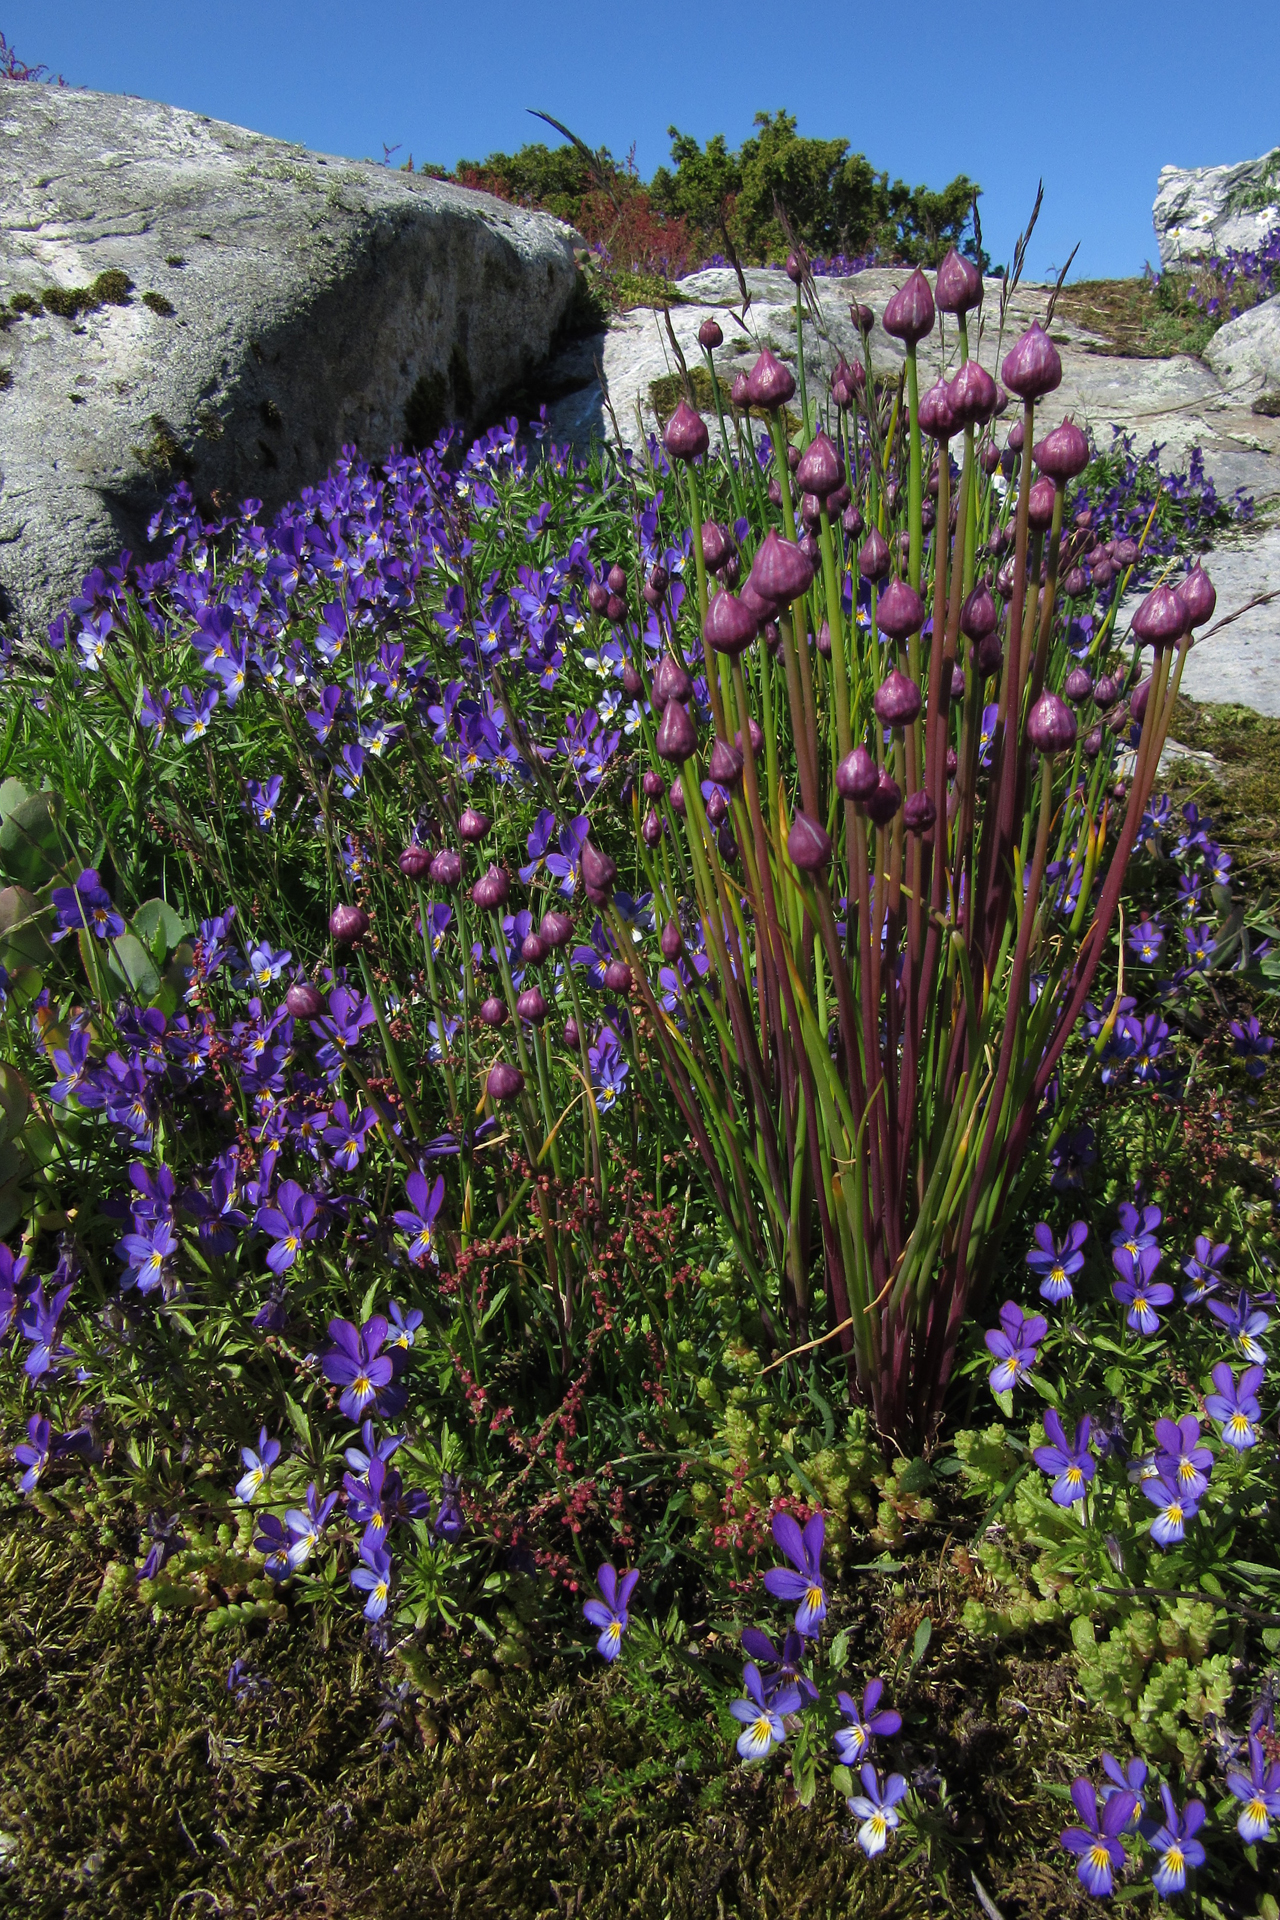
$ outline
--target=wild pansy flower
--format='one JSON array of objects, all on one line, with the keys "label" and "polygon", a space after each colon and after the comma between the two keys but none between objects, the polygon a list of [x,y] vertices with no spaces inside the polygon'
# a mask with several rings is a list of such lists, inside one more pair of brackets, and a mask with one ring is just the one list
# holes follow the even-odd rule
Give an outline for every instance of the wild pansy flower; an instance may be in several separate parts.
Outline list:
[{"label": "wild pansy flower", "polygon": [[293,1266],[303,1245],[320,1234],[322,1226],[318,1201],[295,1181],[286,1179],[278,1187],[274,1205],[258,1208],[255,1224],[273,1240],[266,1257],[268,1267],[278,1276]]},{"label": "wild pansy flower", "polygon": [[1200,1443],[1200,1423],[1194,1415],[1188,1414],[1176,1423],[1168,1419],[1158,1419],[1155,1423],[1156,1454],[1155,1461],[1158,1470],[1184,1493],[1198,1500],[1207,1486],[1213,1463],[1213,1455],[1210,1449]]},{"label": "wild pansy flower", "polygon": [[1156,1245],[1156,1231],[1162,1223],[1162,1211],[1151,1204],[1140,1209],[1128,1203],[1123,1203],[1118,1207],[1119,1227],[1111,1234],[1112,1247],[1124,1249],[1135,1257],[1139,1251]]},{"label": "wild pansy flower", "polygon": [[1265,1073],[1267,1059],[1275,1044],[1274,1037],[1262,1034],[1257,1016],[1251,1016],[1246,1023],[1235,1021],[1230,1024],[1235,1053],[1245,1061],[1245,1071],[1250,1077],[1259,1078]]},{"label": "wild pansy flower", "polygon": [[173,697],[167,690],[161,689],[157,695],[144,687],[139,716],[140,723],[149,730],[155,730],[158,739],[165,733],[170,721]]},{"label": "wild pansy flower", "polygon": [[71,1358],[71,1351],[59,1342],[58,1323],[73,1286],[69,1283],[58,1290],[51,1299],[46,1298],[42,1281],[38,1281],[34,1290],[28,1297],[19,1316],[19,1332],[31,1345],[24,1362],[24,1370],[32,1380],[57,1371],[62,1360]]},{"label": "wild pansy flower", "polygon": [[0,1243],[0,1340],[7,1335],[17,1314],[21,1298],[20,1292],[29,1264],[29,1256],[15,1256],[8,1247]]},{"label": "wild pansy flower", "polygon": [[1261,1415],[1257,1392],[1265,1372],[1260,1363],[1246,1367],[1236,1383],[1229,1361],[1224,1361],[1214,1367],[1211,1375],[1216,1392],[1206,1396],[1205,1407],[1209,1416],[1220,1423],[1222,1441],[1237,1451],[1247,1450],[1256,1444],[1258,1437],[1257,1428]]},{"label": "wild pansy flower", "polygon": [[1254,1308],[1248,1291],[1242,1291],[1234,1305],[1224,1301],[1210,1299],[1207,1304],[1209,1313],[1223,1325],[1242,1358],[1252,1363],[1265,1364],[1267,1356],[1255,1337],[1265,1332],[1269,1324],[1269,1316],[1259,1308]]},{"label": "wild pansy flower", "polygon": [[366,1594],[363,1612],[365,1618],[372,1621],[381,1618],[387,1609],[392,1575],[392,1564],[389,1550],[367,1539],[361,1541],[360,1551],[361,1563],[349,1575],[352,1586]]},{"label": "wild pansy flower", "polygon": [[178,1239],[169,1220],[161,1219],[149,1223],[139,1222],[137,1231],[123,1236],[117,1245],[117,1252],[127,1265],[121,1283],[122,1292],[135,1286],[143,1296],[164,1283],[167,1259],[178,1249]]},{"label": "wild pansy flower", "polygon": [[55,944],[71,933],[87,930],[103,940],[116,938],[125,932],[125,918],[115,909],[108,891],[101,885],[97,869],[88,868],[82,870],[73,887],[53,888],[51,900],[56,912],[57,926],[51,937]]},{"label": "wild pansy flower", "polygon": [[283,784],[282,776],[276,775],[264,782],[246,781],[246,791],[257,823],[263,830],[268,830],[274,825]]},{"label": "wild pansy flower", "polygon": [[1197,1304],[1221,1285],[1221,1269],[1229,1259],[1231,1250],[1228,1243],[1213,1244],[1209,1236],[1201,1235],[1196,1238],[1193,1254],[1186,1256],[1182,1269],[1192,1284],[1183,1290],[1183,1299],[1187,1305]]},{"label": "wild pansy flower", "polygon": [[1186,1522],[1195,1517],[1199,1507],[1196,1498],[1180,1488],[1175,1478],[1161,1471],[1154,1477],[1144,1478],[1141,1484],[1144,1495],[1159,1511],[1151,1524],[1151,1539],[1165,1550],[1184,1539]]},{"label": "wild pansy flower", "polygon": [[1124,1867],[1126,1857],[1118,1836],[1129,1826],[1136,1804],[1136,1797],[1130,1790],[1118,1790],[1107,1796],[1100,1813],[1093,1784],[1082,1775],[1073,1781],[1070,1792],[1082,1826],[1064,1830],[1060,1835],[1062,1846],[1078,1858],[1077,1875],[1087,1892],[1096,1897],[1108,1895],[1112,1891],[1115,1873]]},{"label": "wild pansy flower", "polygon": [[389,1336],[389,1346],[407,1351],[413,1346],[416,1332],[423,1320],[423,1312],[417,1309],[403,1310],[397,1301],[391,1299],[388,1309],[390,1321],[394,1330]]},{"label": "wild pansy flower", "polygon": [[627,1604],[639,1578],[639,1569],[632,1569],[619,1575],[610,1562],[604,1562],[597,1571],[596,1584],[602,1597],[589,1599],[583,1605],[584,1616],[590,1624],[600,1629],[597,1651],[610,1664],[620,1652],[622,1636],[629,1623]]},{"label": "wild pansy flower", "polygon": [[1164,942],[1164,933],[1158,921],[1146,918],[1130,931],[1127,943],[1130,950],[1143,964],[1152,965],[1158,957]]},{"label": "wild pansy flower", "polygon": [[20,1490],[24,1495],[33,1492],[49,1461],[52,1449],[52,1432],[50,1420],[39,1415],[32,1415],[28,1422],[26,1441],[19,1442],[14,1449],[15,1461],[25,1469],[19,1481]]},{"label": "wild pansy flower", "polygon": [[371,1107],[362,1108],[356,1117],[351,1117],[345,1100],[339,1099],[334,1103],[330,1117],[330,1124],[324,1131],[323,1138],[330,1148],[334,1163],[346,1173],[354,1171],[367,1147],[369,1131],[377,1124],[377,1115]]},{"label": "wild pansy flower", "polygon": [[1184,932],[1188,966],[1194,971],[1202,971],[1215,951],[1216,943],[1212,927],[1205,922],[1191,922],[1186,925]]},{"label": "wild pansy flower", "polygon": [[736,1743],[736,1751],[745,1760],[762,1759],[786,1739],[783,1717],[798,1710],[800,1702],[799,1689],[794,1686],[783,1686],[767,1697],[761,1674],[753,1661],[744,1665],[743,1682],[746,1697],[730,1702],[730,1713],[744,1725]]},{"label": "wild pansy flower", "polygon": [[559,838],[559,851],[546,855],[546,870],[559,881],[560,891],[569,897],[573,896],[579,880],[582,848],[590,834],[590,822],[586,815],[580,815],[571,820],[561,831]]},{"label": "wild pansy flower", "polygon": [[181,689],[182,704],[175,709],[175,718],[184,729],[182,737],[184,744],[189,744],[204,737],[207,733],[215,710],[219,702],[219,692],[215,689],[207,689],[195,695],[185,684]]},{"label": "wild pansy flower", "polygon": [[902,1723],[901,1714],[892,1708],[879,1709],[878,1704],[884,1689],[884,1681],[872,1678],[866,1685],[860,1706],[847,1692],[841,1691],[837,1694],[838,1705],[848,1725],[837,1730],[832,1739],[842,1764],[852,1767],[857,1766],[865,1759],[872,1739],[876,1737],[890,1737],[900,1731]]},{"label": "wild pansy flower", "polygon": [[1053,1170],[1050,1179],[1050,1187],[1057,1192],[1077,1191],[1083,1188],[1083,1175],[1097,1160],[1094,1130],[1086,1123],[1063,1137],[1050,1149],[1050,1160]]},{"label": "wild pansy flower", "polygon": [[253,945],[246,956],[247,977],[259,988],[263,988],[277,981],[292,959],[292,953],[288,950],[274,951],[268,942]]},{"label": "wild pansy flower", "polygon": [[588,1049],[588,1060],[597,1111],[601,1113],[608,1112],[624,1089],[629,1072],[629,1064],[621,1050],[618,1033],[607,1023],[601,1029],[595,1041]]},{"label": "wild pansy flower", "polygon": [[406,1180],[406,1191],[410,1204],[409,1208],[395,1211],[392,1216],[395,1223],[410,1236],[409,1257],[414,1264],[421,1266],[429,1259],[438,1265],[438,1256],[435,1245],[434,1226],[444,1198],[444,1179],[438,1175],[432,1187],[423,1172],[415,1170]]},{"label": "wild pansy flower", "polygon": [[305,1509],[289,1509],[284,1516],[285,1528],[292,1537],[287,1552],[289,1570],[297,1573],[307,1562],[311,1553],[319,1543],[325,1527],[338,1499],[336,1491],[320,1501],[315,1484],[311,1482],[308,1487]]},{"label": "wild pansy flower", "polygon": [[743,1649],[761,1670],[766,1698],[770,1699],[782,1688],[794,1685],[803,1700],[810,1705],[819,1699],[817,1688],[801,1670],[800,1663],[804,1656],[804,1641],[793,1625],[787,1631],[781,1653],[767,1635],[755,1628],[744,1628],[741,1638]]},{"label": "wild pansy flower", "polygon": [[352,1446],[344,1449],[344,1459],[354,1472],[362,1475],[367,1474],[371,1461],[376,1457],[386,1464],[404,1443],[405,1435],[386,1434],[379,1440],[375,1438],[375,1429],[371,1420],[365,1419],[360,1428],[361,1446]]},{"label": "wild pansy flower", "polygon": [[764,1575],[765,1589],[778,1599],[801,1602],[795,1616],[795,1626],[802,1635],[812,1637],[826,1615],[825,1586],[820,1563],[825,1533],[825,1520],[820,1512],[812,1516],[802,1532],[794,1517],[784,1512],[775,1512],[772,1522],[772,1532],[776,1544],[792,1564],[792,1568],[770,1568]]},{"label": "wild pansy flower", "polygon": [[1047,1224],[1042,1222],[1033,1229],[1034,1248],[1025,1255],[1026,1264],[1040,1276],[1040,1296],[1055,1305],[1072,1296],[1071,1276],[1080,1271],[1084,1264],[1083,1248],[1088,1235],[1087,1224],[1075,1221],[1059,1243]]},{"label": "wild pansy flower", "polygon": [[382,1315],[373,1314],[359,1330],[352,1322],[338,1318],[330,1319],[328,1330],[336,1345],[322,1356],[322,1371],[327,1379],[343,1388],[339,1403],[342,1411],[354,1422],[360,1420],[382,1390],[390,1385],[394,1375],[393,1360],[380,1351],[388,1334],[388,1323]]},{"label": "wild pansy flower", "polygon": [[1143,1826],[1150,1845],[1161,1858],[1152,1875],[1152,1883],[1162,1898],[1168,1898],[1185,1890],[1187,1869],[1201,1866],[1205,1859],[1205,1848],[1196,1837],[1206,1818],[1206,1810],[1201,1800],[1189,1800],[1180,1814],[1168,1786],[1161,1782],[1160,1791],[1165,1820],[1149,1833]]},{"label": "wild pansy flower", "polygon": [[281,1451],[280,1442],[269,1437],[265,1426],[260,1429],[257,1449],[245,1447],[241,1449],[241,1457],[246,1470],[235,1489],[236,1497],[247,1506],[265,1484]]},{"label": "wild pansy flower", "polygon": [[1096,1463],[1090,1450],[1091,1420],[1086,1414],[1078,1423],[1073,1439],[1068,1443],[1057,1411],[1049,1408],[1044,1417],[1044,1428],[1048,1444],[1034,1450],[1033,1458],[1042,1471],[1054,1477],[1051,1499],[1060,1506],[1070,1506],[1083,1497],[1096,1472]]},{"label": "wild pansy flower", "polygon": [[1010,1300],[999,1311],[1000,1327],[985,1333],[985,1344],[998,1363],[989,1375],[989,1384],[994,1394],[1009,1391],[1027,1376],[1036,1363],[1038,1344],[1047,1331],[1047,1320],[1041,1315],[1026,1315],[1020,1306]]},{"label": "wild pansy flower", "polygon": [[465,1529],[465,1518],[460,1505],[461,1476],[442,1469],[440,1505],[431,1529],[434,1538],[447,1544],[455,1543]]},{"label": "wild pansy flower", "polygon": [[1159,1330],[1160,1320],[1154,1309],[1174,1299],[1173,1288],[1166,1283],[1153,1281],[1153,1276],[1161,1257],[1160,1250],[1154,1245],[1142,1246],[1135,1254],[1125,1245],[1113,1248],[1112,1261],[1121,1278],[1111,1285],[1113,1296],[1127,1307],[1126,1324],[1132,1330],[1150,1338]]},{"label": "wild pansy flower", "polygon": [[869,1859],[885,1850],[889,1833],[901,1823],[896,1807],[906,1796],[908,1789],[906,1779],[900,1774],[889,1775],[882,1788],[874,1766],[868,1761],[861,1770],[862,1793],[848,1797],[847,1804],[850,1811],[861,1823],[856,1836],[857,1845]]},{"label": "wild pansy flower", "polygon": [[1280,1759],[1267,1762],[1264,1748],[1256,1733],[1251,1733],[1248,1740],[1249,1768],[1247,1775],[1238,1770],[1227,1773],[1227,1785],[1232,1795],[1242,1803],[1236,1830],[1247,1844],[1270,1839],[1270,1818],[1280,1818]]}]

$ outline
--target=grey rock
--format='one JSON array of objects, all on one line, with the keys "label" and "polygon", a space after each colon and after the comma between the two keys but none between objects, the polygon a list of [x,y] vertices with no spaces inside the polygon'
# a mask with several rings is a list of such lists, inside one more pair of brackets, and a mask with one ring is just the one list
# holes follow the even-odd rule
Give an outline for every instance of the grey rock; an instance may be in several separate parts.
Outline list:
[{"label": "grey rock", "polygon": [[1161,168],[1152,215],[1163,268],[1184,265],[1227,249],[1248,250],[1258,247],[1280,224],[1280,148],[1255,161],[1197,169]]},{"label": "grey rock", "polygon": [[143,552],[147,518],[179,476],[217,506],[255,495],[269,512],[319,479],[346,443],[375,460],[397,442],[429,440],[447,419],[483,420],[543,362],[576,295],[575,234],[560,222],[451,185],[309,151],[185,111],[125,97],[0,80],[0,296],[90,288],[105,271],[128,276],[127,304],[12,317],[0,339],[0,468],[0,581],[18,625],[37,631],[76,590],[85,571],[127,547]]},{"label": "grey rock", "polygon": [[1204,357],[1228,392],[1249,402],[1280,392],[1280,294],[1230,320],[1215,334],[1205,350]]},{"label": "grey rock", "polygon": [[1246,613],[1216,634],[1210,631],[1190,649],[1181,688],[1192,699],[1203,702],[1224,702],[1245,706],[1266,717],[1280,718],[1280,526],[1270,525],[1219,547],[1204,559],[1217,590],[1217,619],[1246,606],[1260,595],[1274,592],[1279,597]]}]

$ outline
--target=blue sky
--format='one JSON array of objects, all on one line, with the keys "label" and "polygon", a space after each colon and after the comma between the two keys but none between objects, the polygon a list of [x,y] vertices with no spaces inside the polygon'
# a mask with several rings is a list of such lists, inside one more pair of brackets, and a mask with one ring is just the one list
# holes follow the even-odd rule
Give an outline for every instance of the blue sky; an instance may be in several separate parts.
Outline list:
[{"label": "blue sky", "polygon": [[1028,268],[1039,277],[1056,271],[1079,239],[1075,277],[1133,274],[1156,252],[1149,213],[1161,164],[1198,165],[1249,158],[1280,143],[1280,8],[1271,0],[1078,0],[1052,9],[1041,1],[971,0],[968,6],[894,0],[690,6],[687,0],[567,0],[531,5],[499,0],[381,0],[363,7],[311,0],[11,0],[0,8],[0,27],[24,60],[45,62],[73,84],[162,100],[332,153],[380,159],[384,145],[448,165],[541,136],[525,109],[542,108],[621,157],[631,148],[643,175],[668,158],[667,124],[704,138],[721,131],[736,146],[760,109],[789,108],[806,134],[844,137],[893,175],[938,186],[962,170],[983,184],[983,232],[994,259],[1006,259],[1043,175],[1046,197]]}]

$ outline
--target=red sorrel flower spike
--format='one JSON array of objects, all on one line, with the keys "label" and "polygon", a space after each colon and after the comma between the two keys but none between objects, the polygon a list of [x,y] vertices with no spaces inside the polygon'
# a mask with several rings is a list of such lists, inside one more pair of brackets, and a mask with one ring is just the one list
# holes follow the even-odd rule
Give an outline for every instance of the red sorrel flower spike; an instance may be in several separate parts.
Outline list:
[{"label": "red sorrel flower spike", "polygon": [[682,400],[669,421],[664,436],[664,444],[668,454],[673,458],[688,462],[706,453],[709,445],[709,432],[705,422],[686,400]]},{"label": "red sorrel flower spike", "polygon": [[723,342],[723,332],[715,318],[710,316],[701,323],[698,332],[699,344],[705,349],[710,351],[719,348]]},{"label": "red sorrel flower spike", "polygon": [[1039,322],[1035,322],[1015,344],[1003,362],[1002,375],[1005,386],[1026,401],[1033,401],[1054,390],[1060,385],[1062,374],[1061,360],[1056,348]]},{"label": "red sorrel flower spike", "polygon": [[793,397],[796,390],[795,378],[790,371],[769,349],[764,348],[747,377],[746,393],[748,404],[773,411],[783,406]]},{"label": "red sorrel flower spike", "polygon": [[923,272],[918,267],[887,303],[882,320],[883,329],[892,336],[901,339],[909,347],[913,347],[932,330],[935,318],[935,308],[933,296]]},{"label": "red sorrel flower spike", "polygon": [[734,789],[742,778],[744,763],[744,758],[741,750],[720,739],[715,739],[708,764],[708,777],[718,785],[730,789]]},{"label": "red sorrel flower spike", "polygon": [[807,590],[813,579],[813,565],[795,544],[781,538],[775,530],[771,529],[756,556],[748,582],[760,598],[777,606],[790,602]]},{"label": "red sorrel flower spike", "polygon": [[370,923],[368,914],[358,906],[342,904],[336,907],[329,917],[329,930],[335,942],[341,945],[355,944],[367,933]]},{"label": "red sorrel flower spike", "polygon": [[991,375],[977,362],[969,360],[961,367],[947,389],[949,402],[957,427],[981,426],[994,416],[997,390]]},{"label": "red sorrel flower spike", "polygon": [[696,751],[697,737],[695,726],[686,709],[680,702],[673,699],[665,706],[656,737],[656,749],[659,756],[675,764],[683,764]]},{"label": "red sorrel flower spike", "polygon": [[1054,511],[1056,489],[1053,480],[1043,477],[1034,482],[1030,490],[1028,508],[1029,524],[1035,531],[1047,531],[1051,525]]},{"label": "red sorrel flower spike", "polygon": [[794,817],[788,836],[788,854],[793,864],[801,871],[815,873],[829,866],[832,855],[832,843],[824,828],[807,813],[800,811]]},{"label": "red sorrel flower spike", "polygon": [[919,686],[898,669],[893,668],[876,692],[873,704],[876,715],[883,726],[902,727],[914,721],[921,711],[922,701]]},{"label": "red sorrel flower spike", "polygon": [[521,1071],[511,1063],[499,1061],[490,1069],[486,1079],[486,1094],[496,1102],[505,1102],[515,1098],[523,1088],[524,1080]]},{"label": "red sorrel flower spike", "polygon": [[404,849],[398,858],[397,864],[400,870],[406,877],[416,881],[425,877],[430,869],[432,858],[430,851],[415,844]]},{"label": "red sorrel flower spike", "polygon": [[653,676],[651,699],[655,709],[663,709],[672,700],[683,702],[688,699],[692,690],[692,682],[684,666],[669,654],[664,654]]},{"label": "red sorrel flower spike", "polygon": [[460,816],[458,830],[460,838],[465,842],[476,842],[483,838],[490,828],[491,822],[483,812],[468,806]]},{"label": "red sorrel flower spike", "polygon": [[837,766],[835,778],[836,787],[841,796],[855,802],[865,802],[876,789],[879,776],[876,764],[871,754],[865,746],[858,746],[850,751]]},{"label": "red sorrel flower spike", "polygon": [[704,627],[705,638],[714,649],[732,656],[744,651],[755,637],[759,626],[758,619],[740,599],[726,590],[715,595],[711,602]]},{"label": "red sorrel flower spike", "polygon": [[1216,604],[1216,591],[1210,578],[1201,565],[1197,564],[1180,585],[1177,591],[1187,613],[1187,631],[1204,624],[1213,614]]},{"label": "red sorrel flower spike", "polygon": [[1048,757],[1067,750],[1074,745],[1077,733],[1076,720],[1070,709],[1060,697],[1050,689],[1046,689],[1032,708],[1027,720],[1026,731],[1027,740],[1036,751]]},{"label": "red sorrel flower spike", "polygon": [[869,581],[876,582],[884,579],[889,570],[890,558],[888,544],[878,528],[873,526],[858,554],[857,564],[860,576]]},{"label": "red sorrel flower spike", "polygon": [[936,305],[941,311],[954,314],[963,314],[980,304],[983,298],[983,280],[978,267],[953,247],[948,252],[936,273],[935,284]]},{"label": "red sorrel flower spike", "polygon": [[1159,648],[1177,641],[1187,629],[1187,608],[1177,591],[1164,586],[1158,586],[1146,596],[1133,617],[1132,630],[1142,642]]},{"label": "red sorrel flower spike", "polygon": [[877,596],[876,623],[880,630],[895,640],[903,640],[920,630],[926,617],[926,610],[923,600],[911,587],[901,580],[894,580]]},{"label": "red sorrel flower spike", "polygon": [[572,918],[566,913],[552,909],[545,913],[540,924],[540,935],[551,949],[559,949],[567,943],[572,934]]},{"label": "red sorrel flower spike", "polygon": [[1071,421],[1065,420],[1033,448],[1033,458],[1042,473],[1060,484],[1077,477],[1089,463],[1089,449],[1085,434]]},{"label": "red sorrel flower spike", "polygon": [[734,549],[732,543],[722,526],[713,521],[705,521],[702,528],[701,541],[704,564],[711,572],[719,571]]},{"label": "red sorrel flower spike", "polygon": [[940,379],[919,399],[918,418],[921,431],[934,440],[943,441],[949,438],[956,424],[950,401],[947,383]]},{"label": "red sorrel flower spike", "polygon": [[844,466],[839,452],[824,430],[820,430],[804,452],[796,469],[796,480],[804,492],[823,500],[840,486],[844,473]]}]

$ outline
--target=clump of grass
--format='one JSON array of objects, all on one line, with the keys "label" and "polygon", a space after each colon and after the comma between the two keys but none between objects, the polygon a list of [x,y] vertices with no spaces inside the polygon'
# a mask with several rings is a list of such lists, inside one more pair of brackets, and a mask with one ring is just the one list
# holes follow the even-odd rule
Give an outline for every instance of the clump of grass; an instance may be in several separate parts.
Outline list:
[{"label": "clump of grass", "polygon": [[1139,277],[1115,280],[1078,281],[1063,287],[1058,297],[1057,313],[1065,320],[1099,335],[1106,344],[1102,350],[1127,357],[1166,358],[1181,353],[1200,354],[1220,323],[1207,315],[1189,298],[1190,277],[1169,273],[1159,277]]},{"label": "clump of grass", "polygon": [[1188,748],[1211,755],[1221,771],[1186,771],[1175,761],[1165,785],[1172,791],[1182,791],[1212,811],[1221,840],[1239,855],[1244,855],[1251,869],[1269,877],[1280,874],[1280,816],[1277,811],[1277,797],[1280,793],[1280,721],[1234,705],[1200,705],[1180,696],[1171,727],[1172,736]]},{"label": "clump of grass", "polygon": [[142,304],[158,316],[164,318],[173,317],[177,310],[167,298],[155,291],[146,291],[141,296]]}]

